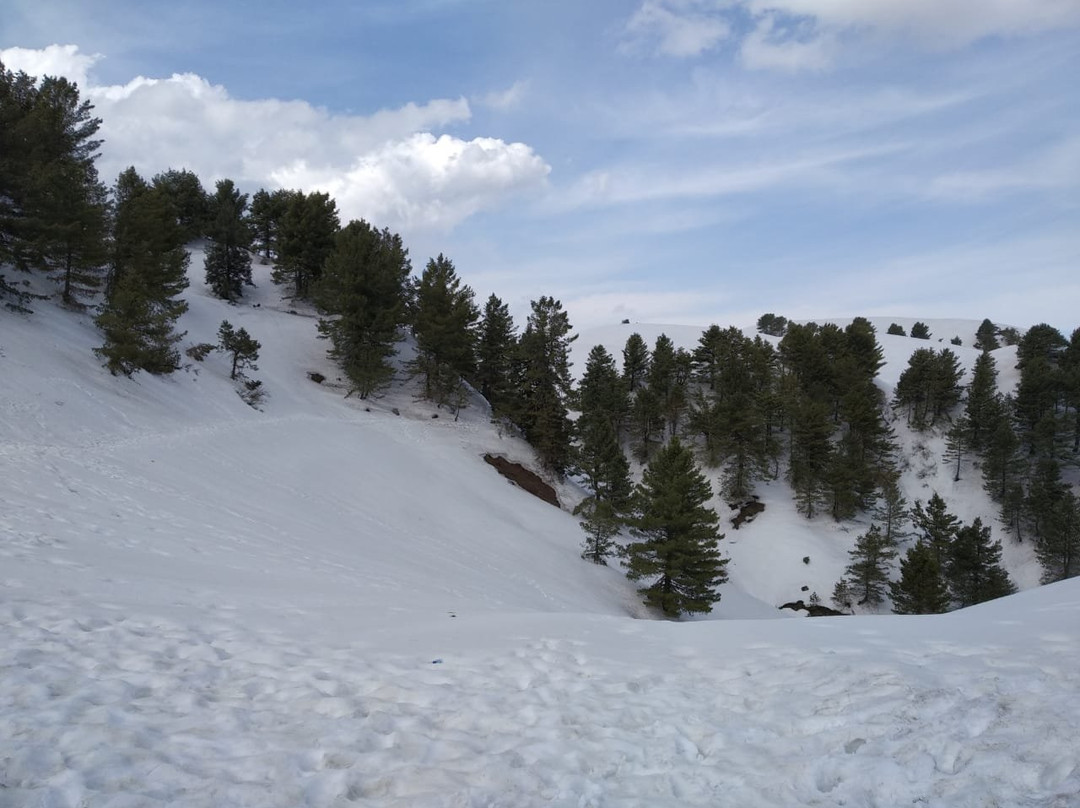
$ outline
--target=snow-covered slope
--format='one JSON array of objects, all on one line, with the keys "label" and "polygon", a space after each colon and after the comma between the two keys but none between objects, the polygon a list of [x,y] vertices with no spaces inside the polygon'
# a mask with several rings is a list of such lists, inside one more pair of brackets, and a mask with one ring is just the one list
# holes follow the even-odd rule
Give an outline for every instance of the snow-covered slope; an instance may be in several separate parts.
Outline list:
[{"label": "snow-covered slope", "polygon": [[[468,408],[457,423],[400,390],[374,402],[343,398],[309,315],[280,301],[261,268],[260,284],[243,306],[229,307],[192,284],[185,344],[212,340],[222,318],[245,328],[263,345],[259,371],[269,396],[259,412],[237,398],[220,355],[167,378],[112,378],[89,353],[100,339],[88,319],[41,304],[33,317],[0,315],[0,806],[296,806],[1075,805],[1080,798],[1080,587],[1073,581],[940,618],[861,617],[830,620],[712,620],[678,624],[643,620],[631,588],[617,571],[580,562],[577,520],[509,485],[480,459],[489,450],[528,462],[528,447],[491,429],[480,406]],[[796,518],[779,487],[770,492],[770,520],[728,535],[733,577],[717,617],[773,616],[771,601],[811,574],[835,580],[841,529]],[[308,380],[310,370],[329,377],[323,386]]]}]

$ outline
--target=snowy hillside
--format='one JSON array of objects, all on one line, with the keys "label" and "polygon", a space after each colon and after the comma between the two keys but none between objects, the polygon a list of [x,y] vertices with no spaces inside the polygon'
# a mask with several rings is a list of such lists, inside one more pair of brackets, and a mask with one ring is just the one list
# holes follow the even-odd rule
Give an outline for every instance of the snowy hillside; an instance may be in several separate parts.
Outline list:
[{"label": "snowy hillside", "polygon": [[[263,343],[258,372],[269,395],[258,412],[239,400],[220,354],[166,378],[113,378],[90,354],[101,339],[88,318],[40,303],[34,316],[0,315],[0,806],[505,806],[1076,805],[1080,798],[1080,585],[1075,580],[942,617],[744,620],[779,615],[774,604],[837,579],[854,533],[797,517],[781,482],[766,491],[767,515],[725,539],[732,580],[713,619],[679,624],[646,620],[620,571],[583,563],[576,519],[510,485],[481,459],[487,451],[530,463],[530,448],[492,428],[479,401],[456,421],[400,389],[370,403],[343,398],[310,314],[281,301],[259,266],[258,286],[239,307],[211,298],[198,281],[187,291],[186,344],[211,341],[225,318]],[[905,478],[909,496],[945,479],[913,467]],[[679,345],[696,343],[700,328],[681,336],[663,328]],[[891,363],[908,349],[882,338]],[[194,253],[191,275],[201,277],[202,255]],[[1015,576],[1026,560],[1007,557]]]}]

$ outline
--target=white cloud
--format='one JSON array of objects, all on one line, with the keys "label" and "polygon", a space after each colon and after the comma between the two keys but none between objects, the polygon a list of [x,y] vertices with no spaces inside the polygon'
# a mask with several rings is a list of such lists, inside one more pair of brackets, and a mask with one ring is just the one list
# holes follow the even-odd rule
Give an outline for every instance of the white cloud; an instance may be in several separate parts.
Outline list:
[{"label": "white cloud", "polygon": [[631,47],[650,46],[662,54],[679,57],[697,56],[730,37],[732,29],[726,19],[713,13],[718,4],[707,0],[645,0],[626,24],[628,43]]},{"label": "white cloud", "polygon": [[[870,34],[911,38],[933,48],[958,48],[984,38],[1021,36],[1080,26],[1080,0],[644,0],[626,23],[627,48],[650,46],[657,52],[669,56],[696,57],[727,40],[738,39],[739,58],[746,67],[787,71],[824,69],[832,63],[841,35]],[[740,38],[736,31],[746,29]]]},{"label": "white cloud", "polygon": [[1080,0],[742,0],[753,14],[777,12],[799,17],[808,17],[829,28],[867,28],[910,35],[940,46],[958,47],[987,36],[1007,36],[1031,34],[1080,24]]},{"label": "white cloud", "polygon": [[90,55],[80,53],[77,45],[60,45],[54,44],[42,49],[31,49],[16,47],[0,50],[0,60],[9,70],[22,71],[32,76],[62,76],[77,83],[80,88],[85,87],[88,81],[88,74],[93,65],[103,57],[99,54]]},{"label": "white cloud", "polygon": [[444,134],[437,138],[429,133],[418,133],[362,155],[344,171],[334,166],[318,167],[303,159],[273,172],[272,179],[279,186],[316,188],[331,194],[342,209],[364,211],[364,216],[377,224],[390,223],[405,229],[420,228],[450,229],[466,218],[490,205],[494,198],[542,185],[549,171],[548,165],[526,145],[489,138],[476,138],[467,142]]},{"label": "white cloud", "polygon": [[302,101],[234,100],[225,88],[193,74],[178,74],[166,79],[138,77],[123,85],[95,86],[86,78],[96,58],[80,54],[76,46],[52,46],[41,51],[17,49],[1,52],[4,63],[34,74],[51,71],[80,78],[84,93],[95,105],[95,114],[104,119],[101,134],[105,142],[98,168],[106,181],[130,164],[147,176],[170,167],[184,167],[196,172],[209,189],[215,180],[229,176],[244,188],[283,187],[328,191],[336,198],[344,219],[363,217],[382,227],[446,229],[479,211],[500,204],[508,194],[543,185],[549,167],[528,145],[489,138],[461,139],[438,131],[470,120],[471,110],[466,99],[440,99],[380,111],[368,116],[335,114]]},{"label": "white cloud", "polygon": [[515,108],[520,105],[528,89],[528,82],[520,80],[504,90],[490,92],[477,99],[477,103],[490,108],[502,111]]}]

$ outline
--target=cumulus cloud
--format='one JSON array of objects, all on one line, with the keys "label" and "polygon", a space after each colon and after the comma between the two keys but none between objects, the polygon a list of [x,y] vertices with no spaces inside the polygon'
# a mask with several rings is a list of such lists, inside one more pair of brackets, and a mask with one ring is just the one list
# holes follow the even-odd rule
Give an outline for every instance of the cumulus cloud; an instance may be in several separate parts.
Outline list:
[{"label": "cumulus cloud", "polygon": [[97,57],[81,55],[76,46],[51,46],[41,51],[14,49],[0,51],[0,57],[9,67],[37,75],[52,73],[76,79],[102,119],[104,144],[99,169],[104,178],[113,177],[130,164],[146,175],[176,166],[194,170],[207,186],[226,176],[244,187],[283,187],[331,192],[345,218],[365,218],[382,227],[447,229],[481,210],[501,204],[508,194],[543,185],[550,167],[528,145],[481,137],[466,140],[437,131],[470,121],[471,109],[466,99],[441,99],[384,110],[365,116],[336,114],[302,101],[260,100],[249,101],[232,98],[226,89],[194,74],[177,74],[165,79],[138,77],[122,85],[94,86],[91,69]]}]

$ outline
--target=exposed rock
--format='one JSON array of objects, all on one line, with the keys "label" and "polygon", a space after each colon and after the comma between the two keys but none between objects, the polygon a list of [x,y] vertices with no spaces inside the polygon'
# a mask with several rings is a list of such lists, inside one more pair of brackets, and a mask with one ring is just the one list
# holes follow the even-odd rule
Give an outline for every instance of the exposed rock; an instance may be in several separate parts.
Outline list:
[{"label": "exposed rock", "polygon": [[801,599],[796,601],[783,604],[779,609],[790,609],[796,611],[806,611],[811,617],[826,616],[845,616],[844,613],[819,604],[806,604]]},{"label": "exposed rock", "polygon": [[742,524],[752,522],[757,515],[764,511],[766,506],[755,497],[749,501],[742,504],[737,515],[732,520],[733,528],[737,530]]}]

